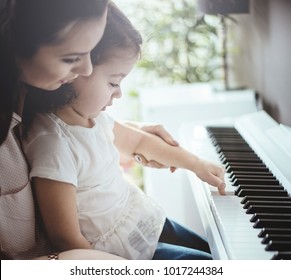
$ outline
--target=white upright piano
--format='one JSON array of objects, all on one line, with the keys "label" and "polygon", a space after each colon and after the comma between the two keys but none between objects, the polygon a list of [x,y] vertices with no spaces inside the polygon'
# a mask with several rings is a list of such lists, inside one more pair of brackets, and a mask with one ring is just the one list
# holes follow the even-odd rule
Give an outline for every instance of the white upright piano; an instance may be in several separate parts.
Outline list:
[{"label": "white upright piano", "polygon": [[203,225],[214,259],[262,260],[269,259],[291,259],[291,132],[289,128],[278,123],[264,111],[259,111],[239,117],[234,123],[209,122],[204,124],[187,123],[181,127],[181,138],[183,146],[201,157],[224,165],[226,169],[225,179],[227,184],[225,196],[220,196],[215,188],[198,179],[194,173],[186,171],[190,186],[192,190]]}]

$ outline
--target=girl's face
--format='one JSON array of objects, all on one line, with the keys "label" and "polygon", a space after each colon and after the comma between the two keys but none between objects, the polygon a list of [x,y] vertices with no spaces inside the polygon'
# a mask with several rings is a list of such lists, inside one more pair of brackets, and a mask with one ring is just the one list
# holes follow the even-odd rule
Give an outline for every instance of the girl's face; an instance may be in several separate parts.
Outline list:
[{"label": "girl's face", "polygon": [[18,58],[17,62],[20,69],[21,80],[30,85],[47,90],[54,90],[60,87],[62,84],[69,83],[79,76],[89,76],[92,72],[92,66],[90,56],[91,50],[97,45],[103,34],[106,23],[106,11],[101,18],[89,20],[72,24],[64,29],[60,34],[62,39],[59,44],[51,45],[45,45],[40,47],[37,52],[32,58],[26,59]]},{"label": "girl's face", "polygon": [[74,88],[78,95],[75,101],[72,105],[73,109],[79,113],[82,116],[88,119],[96,117],[101,111],[105,110],[107,106],[111,106],[114,98],[120,98],[122,94],[120,86],[121,82],[128,74],[132,69],[137,60],[137,56],[133,56],[127,51],[115,50],[113,56],[104,63],[98,66],[94,66],[92,75],[89,77],[79,77],[73,84]]}]

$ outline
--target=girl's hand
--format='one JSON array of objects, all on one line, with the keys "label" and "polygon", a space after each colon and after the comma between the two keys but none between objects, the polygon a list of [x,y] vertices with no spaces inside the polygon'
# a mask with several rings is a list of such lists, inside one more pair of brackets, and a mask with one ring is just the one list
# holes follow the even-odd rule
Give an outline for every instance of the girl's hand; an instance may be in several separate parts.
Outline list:
[{"label": "girl's hand", "polygon": [[213,186],[217,187],[219,192],[221,195],[225,195],[225,184],[224,177],[225,171],[223,167],[219,165],[206,161],[207,160],[198,159],[195,164],[195,168],[194,172],[201,180],[206,182]]},{"label": "girl's hand", "polygon": [[[162,125],[158,124],[142,125],[143,124],[139,125],[139,129],[157,136],[164,140],[164,141],[170,145],[175,146],[179,146],[179,144]],[[148,161],[143,155],[137,154],[135,156],[134,154],[134,159],[139,163],[144,165],[145,166],[155,168],[168,168],[168,166],[163,165],[155,161]],[[170,167],[170,171],[173,173],[176,169],[175,167]]]}]

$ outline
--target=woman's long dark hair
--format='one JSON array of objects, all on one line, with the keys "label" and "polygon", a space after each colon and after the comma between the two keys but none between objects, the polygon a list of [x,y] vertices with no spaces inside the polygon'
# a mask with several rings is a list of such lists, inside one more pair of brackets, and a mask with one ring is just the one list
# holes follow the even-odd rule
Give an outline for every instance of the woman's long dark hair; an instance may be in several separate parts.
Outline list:
[{"label": "woman's long dark hair", "polygon": [[40,113],[52,113],[56,111],[56,110],[69,104],[74,100],[76,96],[75,92],[70,84],[64,84],[58,89],[53,91],[43,90],[26,84],[27,90],[27,95],[25,99],[22,120],[24,137],[25,137],[29,127],[33,120],[35,114]]},{"label": "woman's long dark hair", "polygon": [[16,95],[18,91],[18,73],[15,60],[15,56],[13,51],[11,33],[9,32],[10,28],[10,23],[12,19],[15,4],[14,1],[2,1],[0,8],[0,146],[6,137],[9,129],[15,104]]},{"label": "woman's long dark hair", "polygon": [[7,136],[9,130],[13,112],[14,111],[21,85],[18,69],[16,62],[16,57],[29,58],[33,56],[42,45],[55,44],[62,40],[59,36],[60,32],[69,24],[76,21],[87,20],[91,18],[97,18],[103,15],[109,0],[1,0],[0,7],[0,145],[3,143]]}]

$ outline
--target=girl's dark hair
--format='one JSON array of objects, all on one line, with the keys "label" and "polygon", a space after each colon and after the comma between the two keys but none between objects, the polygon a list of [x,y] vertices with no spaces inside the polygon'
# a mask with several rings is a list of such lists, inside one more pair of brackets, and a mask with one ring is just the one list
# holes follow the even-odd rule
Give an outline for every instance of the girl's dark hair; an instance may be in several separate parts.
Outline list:
[{"label": "girl's dark hair", "polygon": [[33,56],[42,45],[55,44],[62,39],[59,35],[62,30],[71,23],[77,21],[81,21],[100,17],[103,15],[109,0],[1,0],[0,9],[0,107],[0,146],[6,138],[10,125],[12,116],[18,96],[21,83],[16,62],[16,57],[29,58]]},{"label": "girl's dark hair", "polygon": [[[130,21],[118,7],[114,3],[110,2],[108,8],[107,22],[104,33],[100,41],[91,53],[91,58],[93,66],[99,65],[107,61],[107,59],[114,55],[114,52],[119,49],[132,51],[133,56],[140,54],[141,50],[142,38],[139,32],[134,27]],[[25,101],[23,119],[26,132],[35,114],[45,112],[45,113],[54,112],[59,108],[69,104],[74,100],[77,95],[71,85],[63,85],[58,89],[50,92],[31,87],[29,87],[28,94]]]},{"label": "girl's dark hair", "polygon": [[108,8],[108,13],[107,22],[103,36],[97,46],[92,50],[91,54],[91,58],[93,66],[102,64],[105,61],[111,56],[114,55],[114,51],[117,49],[127,49],[133,52],[133,56],[140,54],[141,50],[142,38],[140,32],[133,26],[131,22],[128,18],[115,4],[111,2]]}]

